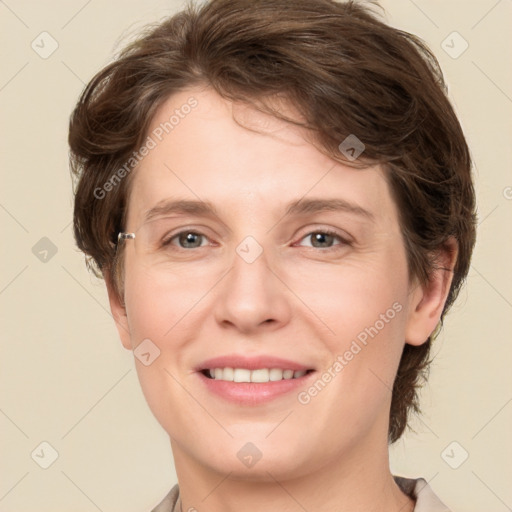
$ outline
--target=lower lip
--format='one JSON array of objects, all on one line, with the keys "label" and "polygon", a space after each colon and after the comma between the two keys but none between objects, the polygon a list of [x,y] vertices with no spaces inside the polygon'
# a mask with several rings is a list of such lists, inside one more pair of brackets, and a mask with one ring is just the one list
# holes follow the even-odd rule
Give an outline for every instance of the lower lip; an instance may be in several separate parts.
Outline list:
[{"label": "lower lip", "polygon": [[315,372],[313,371],[299,378],[285,379],[260,383],[234,382],[212,379],[207,377],[200,372],[198,372],[199,377],[204,383],[209,391],[231,402],[241,405],[255,405],[265,403],[284,395],[305,388],[308,382]]}]

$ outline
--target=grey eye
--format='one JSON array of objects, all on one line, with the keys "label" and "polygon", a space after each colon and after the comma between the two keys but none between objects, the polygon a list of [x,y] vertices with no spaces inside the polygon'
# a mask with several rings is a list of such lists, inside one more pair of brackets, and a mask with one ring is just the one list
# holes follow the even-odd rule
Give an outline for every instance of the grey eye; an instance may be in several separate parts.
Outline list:
[{"label": "grey eye", "polygon": [[178,238],[179,245],[183,248],[196,248],[201,246],[201,238],[205,236],[199,233],[191,232],[183,232],[175,236],[174,238]]},{"label": "grey eye", "polygon": [[316,232],[308,235],[311,238],[313,247],[318,247],[322,248],[326,246],[331,247],[333,242],[336,237],[330,234],[321,232]]}]

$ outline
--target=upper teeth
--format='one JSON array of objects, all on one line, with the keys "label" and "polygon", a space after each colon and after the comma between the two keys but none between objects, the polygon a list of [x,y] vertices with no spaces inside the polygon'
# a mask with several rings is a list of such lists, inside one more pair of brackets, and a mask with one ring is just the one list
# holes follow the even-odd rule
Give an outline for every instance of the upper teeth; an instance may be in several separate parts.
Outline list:
[{"label": "upper teeth", "polygon": [[251,370],[240,368],[232,368],[229,367],[225,368],[208,369],[210,377],[216,380],[221,380],[235,382],[253,382],[262,383],[272,381],[277,381],[285,379],[299,378],[306,374],[306,370],[295,371],[288,369],[285,370],[276,368],[269,369],[267,368]]}]

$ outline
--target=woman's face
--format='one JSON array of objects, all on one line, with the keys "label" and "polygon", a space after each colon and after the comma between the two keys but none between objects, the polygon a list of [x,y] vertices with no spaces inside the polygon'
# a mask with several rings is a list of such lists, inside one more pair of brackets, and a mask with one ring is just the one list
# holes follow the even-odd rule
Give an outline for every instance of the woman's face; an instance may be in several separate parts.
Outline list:
[{"label": "woman's face", "polygon": [[[232,476],[256,478],[303,475],[318,468],[380,449],[386,441],[392,384],[408,332],[413,332],[418,289],[410,286],[397,210],[380,166],[359,171],[331,160],[306,141],[298,128],[222,99],[210,90],[191,89],[172,96],[152,119],[146,153],[134,174],[126,230],[137,234],[134,240],[125,240],[125,310],[113,304],[125,348],[135,349],[137,371],[146,398],[153,413],[170,436],[177,465],[183,460]],[[171,208],[174,201],[209,202],[216,212],[197,208]],[[234,122],[233,113],[243,125],[265,133],[248,130]],[[326,201],[331,207],[319,208]]]}]

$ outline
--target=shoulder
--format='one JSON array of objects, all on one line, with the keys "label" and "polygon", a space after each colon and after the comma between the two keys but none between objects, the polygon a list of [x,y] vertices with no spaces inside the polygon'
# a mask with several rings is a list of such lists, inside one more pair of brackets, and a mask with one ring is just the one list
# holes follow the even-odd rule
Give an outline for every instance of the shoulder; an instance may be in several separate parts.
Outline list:
[{"label": "shoulder", "polygon": [[394,476],[395,481],[402,490],[405,493],[417,501],[413,512],[450,512],[447,506],[436,495],[426,480],[422,478],[412,479],[398,476]]},{"label": "shoulder", "polygon": [[179,487],[177,483],[169,492],[159,504],[154,508],[153,508],[151,512],[179,512],[179,508],[177,506],[179,495]]}]

